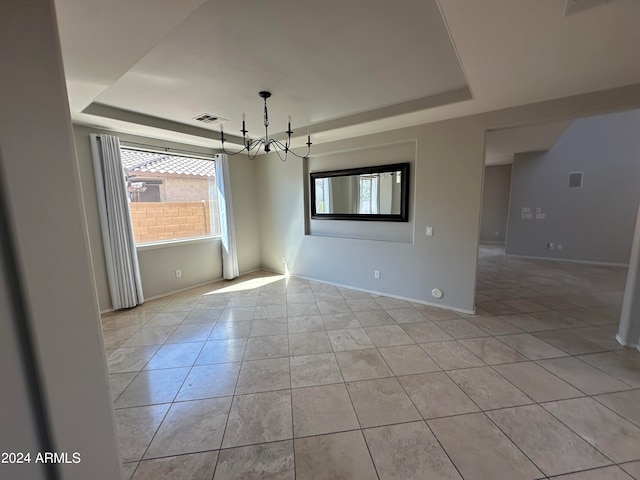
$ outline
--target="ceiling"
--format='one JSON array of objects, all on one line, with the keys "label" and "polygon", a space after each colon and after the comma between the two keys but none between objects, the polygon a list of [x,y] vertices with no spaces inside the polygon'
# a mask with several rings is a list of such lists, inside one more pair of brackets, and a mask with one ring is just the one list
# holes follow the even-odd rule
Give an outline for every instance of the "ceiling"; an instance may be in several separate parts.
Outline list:
[{"label": "ceiling", "polygon": [[[299,141],[310,131],[314,143],[327,141],[632,84],[640,83],[640,2],[632,0],[576,0],[452,0],[405,0],[399,3],[377,0],[350,0],[343,2],[319,2],[315,0],[278,0],[270,3],[259,0],[135,0],[55,0],[72,117],[76,123],[216,148],[219,125],[198,123],[192,118],[205,112],[225,118],[225,136],[238,131],[245,111],[250,135],[262,135],[262,102],[256,92],[269,89],[273,94],[269,102],[270,130],[284,132],[288,114]],[[549,129],[532,129],[529,134],[544,130],[539,144],[548,143]]]}]

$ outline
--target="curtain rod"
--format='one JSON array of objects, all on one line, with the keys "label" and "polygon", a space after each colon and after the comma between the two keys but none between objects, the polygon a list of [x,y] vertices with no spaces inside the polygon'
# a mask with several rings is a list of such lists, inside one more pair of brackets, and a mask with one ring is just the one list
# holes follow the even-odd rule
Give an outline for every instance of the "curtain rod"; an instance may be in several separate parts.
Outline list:
[{"label": "curtain rod", "polygon": [[119,142],[126,147],[130,146],[134,148],[141,147],[138,149],[145,149],[156,152],[161,153],[168,153],[173,152],[185,154],[196,157],[200,157],[206,159],[216,158],[219,155],[215,153],[210,154],[199,152],[195,152],[187,150],[179,149],[168,147],[147,144],[123,140]]}]

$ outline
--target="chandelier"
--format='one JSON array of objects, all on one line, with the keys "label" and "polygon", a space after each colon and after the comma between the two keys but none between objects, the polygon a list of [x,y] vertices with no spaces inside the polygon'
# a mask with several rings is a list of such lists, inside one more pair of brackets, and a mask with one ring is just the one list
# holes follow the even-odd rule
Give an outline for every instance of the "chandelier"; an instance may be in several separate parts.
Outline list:
[{"label": "chandelier", "polygon": [[277,154],[281,161],[285,162],[289,153],[301,159],[309,157],[310,151],[311,144],[310,135],[307,135],[307,153],[304,155],[299,155],[291,150],[291,137],[294,132],[291,129],[291,115],[288,119],[287,139],[284,143],[269,137],[268,129],[269,123],[267,103],[267,99],[271,96],[271,92],[267,91],[261,91],[257,94],[264,100],[264,119],[265,137],[258,139],[251,139],[247,136],[246,123],[245,124],[246,117],[243,112],[243,116],[241,133],[243,134],[243,148],[235,152],[227,152],[224,147],[225,140],[222,122],[220,125],[220,131],[222,147],[222,151],[226,154],[231,155],[235,155],[246,151],[248,157],[252,160],[257,156],[260,151],[260,147],[263,147],[263,151],[266,153],[273,151]]}]

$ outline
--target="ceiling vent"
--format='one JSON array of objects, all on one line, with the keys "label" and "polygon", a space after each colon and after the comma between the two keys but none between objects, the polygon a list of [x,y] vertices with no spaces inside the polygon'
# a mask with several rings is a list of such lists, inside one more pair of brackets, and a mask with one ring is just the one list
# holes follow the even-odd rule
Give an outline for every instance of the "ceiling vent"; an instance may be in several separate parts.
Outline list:
[{"label": "ceiling vent", "polygon": [[564,15],[566,16],[578,13],[585,10],[602,5],[606,4],[611,2],[613,0],[567,0],[567,2]]},{"label": "ceiling vent", "polygon": [[581,188],[582,186],[583,176],[583,172],[573,172],[569,174],[569,182],[568,184],[569,188]]},{"label": "ceiling vent", "polygon": [[220,123],[226,120],[218,116],[206,113],[202,114],[197,116],[193,118],[195,120],[200,122],[209,124],[212,123]]}]

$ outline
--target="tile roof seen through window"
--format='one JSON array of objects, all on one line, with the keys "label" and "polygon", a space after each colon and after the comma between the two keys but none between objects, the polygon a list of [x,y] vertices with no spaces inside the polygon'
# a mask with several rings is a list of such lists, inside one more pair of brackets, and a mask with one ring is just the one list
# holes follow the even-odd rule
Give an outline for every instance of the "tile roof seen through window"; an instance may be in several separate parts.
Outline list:
[{"label": "tile roof seen through window", "polygon": [[193,175],[205,177],[215,177],[215,164],[213,160],[205,160],[165,154],[139,151],[135,150],[121,149],[121,154],[123,166],[128,175],[135,172],[158,173],[162,173],[180,175]]}]

